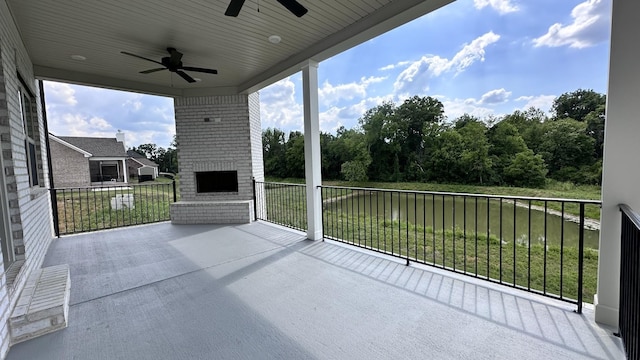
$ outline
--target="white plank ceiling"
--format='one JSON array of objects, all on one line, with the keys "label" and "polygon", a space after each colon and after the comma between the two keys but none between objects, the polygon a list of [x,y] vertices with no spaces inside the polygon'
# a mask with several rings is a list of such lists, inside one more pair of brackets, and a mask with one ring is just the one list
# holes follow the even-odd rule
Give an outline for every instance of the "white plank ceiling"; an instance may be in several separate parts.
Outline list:
[{"label": "white plank ceiling", "polygon": [[[453,0],[298,0],[310,11],[301,18],[294,16],[275,0],[247,0],[238,18],[223,16],[230,0],[59,0],[53,1],[31,0],[6,0],[34,65],[34,70],[38,78],[149,93],[176,96],[237,93],[256,90],[300,70],[301,63],[310,60],[318,62],[440,7]],[[167,70],[145,75],[138,72],[160,66],[150,62],[121,54],[123,50],[158,60],[167,55],[166,47],[174,47],[184,54],[184,66],[211,68],[219,70],[217,75],[189,72],[190,76],[201,79],[195,83],[189,83]],[[283,39],[278,45],[268,41],[269,35],[278,35]],[[87,58],[83,61],[72,59],[71,55],[80,55]]]}]

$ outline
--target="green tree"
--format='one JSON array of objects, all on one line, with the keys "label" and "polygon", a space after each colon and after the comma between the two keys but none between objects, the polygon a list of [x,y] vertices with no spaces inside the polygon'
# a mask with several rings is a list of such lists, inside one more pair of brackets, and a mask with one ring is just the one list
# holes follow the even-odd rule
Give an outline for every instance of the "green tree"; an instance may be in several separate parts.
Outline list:
[{"label": "green tree", "polygon": [[280,130],[268,128],[262,132],[263,159],[265,175],[270,176],[280,177],[282,178],[287,176],[286,155],[286,146],[285,133]]},{"label": "green tree", "polygon": [[460,157],[460,164],[466,171],[468,177],[462,181],[466,182],[483,184],[491,170],[492,162],[489,156],[489,143],[486,136],[486,126],[481,121],[467,121],[464,126],[457,130],[462,138],[462,142],[463,150]]},{"label": "green tree", "polygon": [[368,177],[373,180],[389,181],[393,179],[394,175],[394,163],[396,160],[398,150],[391,144],[393,130],[390,125],[395,112],[395,105],[390,102],[386,102],[380,105],[366,111],[359,120],[359,123],[364,132],[365,144],[371,158],[377,160],[372,162],[368,168]]},{"label": "green tree", "polygon": [[545,183],[547,171],[543,158],[539,155],[535,155],[532,150],[526,149],[526,150],[517,154],[512,162],[504,170],[504,175],[505,179],[509,184],[520,187],[542,187]]},{"label": "green tree", "polygon": [[305,176],[305,167],[304,144],[304,137],[302,133],[298,131],[291,131],[286,145],[286,152],[285,156],[286,160],[286,175],[283,177],[304,178]]},{"label": "green tree", "polygon": [[555,99],[552,108],[555,119],[559,119],[570,118],[579,121],[585,121],[586,117],[591,113],[600,111],[604,114],[604,107],[606,103],[606,99],[605,95],[596,92],[590,89],[589,90],[579,89],[576,91],[565,93]]},{"label": "green tree", "polygon": [[516,155],[528,149],[524,139],[520,135],[516,126],[511,123],[502,121],[495,124],[488,132],[488,137],[490,144],[489,154],[492,160],[492,164],[493,182],[501,184],[505,184],[504,169],[514,161]]},{"label": "green tree", "polygon": [[549,169],[549,176],[557,180],[564,181],[574,181],[576,173],[580,167],[593,164],[593,151],[595,140],[586,134],[586,130],[587,124],[571,119],[562,119],[564,120],[551,121],[544,124],[544,134],[540,153],[543,157]]}]

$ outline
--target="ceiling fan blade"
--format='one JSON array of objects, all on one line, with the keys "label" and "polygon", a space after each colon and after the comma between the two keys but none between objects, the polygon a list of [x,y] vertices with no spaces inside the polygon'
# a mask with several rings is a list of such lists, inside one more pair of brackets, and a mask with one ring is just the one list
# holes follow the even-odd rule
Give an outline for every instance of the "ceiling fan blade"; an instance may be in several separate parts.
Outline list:
[{"label": "ceiling fan blade", "polygon": [[218,71],[214,69],[208,69],[204,68],[192,67],[185,66],[180,69],[191,71],[202,72],[202,73],[217,74],[218,72]]},{"label": "ceiling fan blade", "polygon": [[302,17],[304,15],[308,12],[308,10],[298,2],[295,0],[276,0],[291,12],[298,17]]},{"label": "ceiling fan blade", "polygon": [[177,70],[176,73],[188,82],[191,83],[193,83],[197,81],[190,76],[184,72],[179,70]]},{"label": "ceiling fan blade", "polygon": [[140,71],[141,74],[147,74],[159,71],[166,70],[168,69],[164,67],[163,68],[159,68],[151,69],[143,71]]},{"label": "ceiling fan blade", "polygon": [[151,59],[138,55],[130,53],[123,51],[121,51],[121,53],[126,55],[135,57],[141,59],[156,63],[164,66],[162,63],[155,60]]},{"label": "ceiling fan blade", "polygon": [[246,0],[231,0],[226,11],[225,10],[225,15],[228,16],[237,17],[245,1]]}]

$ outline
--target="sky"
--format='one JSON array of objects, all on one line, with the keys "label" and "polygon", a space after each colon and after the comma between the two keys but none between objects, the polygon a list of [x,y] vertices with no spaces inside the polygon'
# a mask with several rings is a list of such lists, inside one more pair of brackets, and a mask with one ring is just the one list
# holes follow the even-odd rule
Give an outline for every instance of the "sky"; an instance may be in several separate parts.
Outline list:
[{"label": "sky", "polygon": [[[399,104],[413,95],[435,97],[443,103],[447,119],[451,121],[466,113],[482,118],[495,117],[534,107],[548,112],[556,96],[580,89],[591,89],[604,94],[607,89],[611,0],[458,0],[453,3],[320,63],[318,70],[321,131],[334,132],[341,126],[354,128],[365,111],[387,101]],[[44,82],[49,130],[55,135],[113,137],[117,130],[125,131],[128,147],[150,142],[167,148],[176,132],[172,99],[168,98],[51,82]],[[278,128],[287,132],[303,129],[302,79],[300,72],[260,90],[262,128]]]}]

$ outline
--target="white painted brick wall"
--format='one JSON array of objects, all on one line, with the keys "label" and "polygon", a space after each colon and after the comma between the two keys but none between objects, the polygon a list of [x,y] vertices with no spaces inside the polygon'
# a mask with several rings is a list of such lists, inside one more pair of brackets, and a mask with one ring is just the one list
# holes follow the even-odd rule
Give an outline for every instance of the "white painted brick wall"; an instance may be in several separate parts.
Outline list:
[{"label": "white painted brick wall", "polygon": [[[188,223],[187,217],[196,215],[193,211],[203,211],[203,215],[196,218],[200,224],[204,215],[210,219],[209,223],[240,223],[250,221],[254,211],[245,205],[253,198],[253,177],[260,181],[264,179],[262,159],[261,125],[259,111],[259,95],[255,93],[248,95],[244,94],[217,96],[176,98],[174,103],[176,123],[181,202],[172,206],[171,215],[173,223]],[[212,193],[196,193],[195,171],[238,171],[238,192]],[[195,206],[195,202],[202,202],[206,204]]]},{"label": "white painted brick wall", "polygon": [[[0,147],[2,151],[2,169],[7,192],[8,209],[11,219],[9,226],[13,237],[14,249],[22,253],[15,258],[25,260],[21,270],[12,284],[7,284],[3,265],[0,280],[0,359],[5,358],[10,345],[8,321],[9,315],[26,280],[31,271],[40,267],[52,238],[52,224],[50,212],[51,206],[48,194],[48,172],[46,159],[44,130],[38,85],[34,77],[30,60],[5,2],[0,0]],[[32,188],[29,182],[23,131],[19,105],[18,91],[20,84],[17,76],[19,72],[36,98],[40,137],[36,141],[42,155],[38,162],[41,186]]]}]

